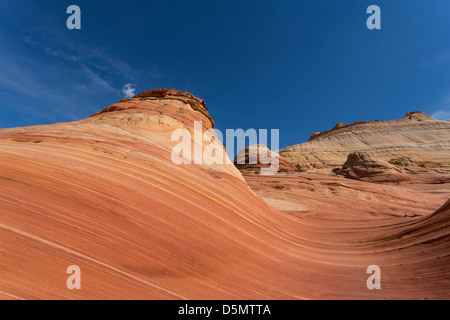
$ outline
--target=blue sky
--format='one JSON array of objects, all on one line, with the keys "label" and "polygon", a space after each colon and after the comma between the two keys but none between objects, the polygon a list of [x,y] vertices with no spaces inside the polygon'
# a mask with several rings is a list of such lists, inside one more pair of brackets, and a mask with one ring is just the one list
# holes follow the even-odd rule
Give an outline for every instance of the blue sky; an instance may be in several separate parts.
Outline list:
[{"label": "blue sky", "polygon": [[[406,112],[419,110],[446,120],[450,119],[450,0],[370,0],[294,0],[269,1],[265,0],[194,0],[190,1],[82,0],[0,0],[0,128],[70,121],[82,119],[125,97],[125,91],[138,93],[153,88],[174,88],[190,92],[206,101],[218,129],[280,129],[280,147],[305,142],[313,132],[330,129],[338,122],[351,123],[357,120],[388,120],[402,118]],[[68,30],[66,8],[73,4],[80,6],[82,13],[82,30]],[[382,30],[368,30],[366,8],[373,4],[380,6],[382,13]]]}]

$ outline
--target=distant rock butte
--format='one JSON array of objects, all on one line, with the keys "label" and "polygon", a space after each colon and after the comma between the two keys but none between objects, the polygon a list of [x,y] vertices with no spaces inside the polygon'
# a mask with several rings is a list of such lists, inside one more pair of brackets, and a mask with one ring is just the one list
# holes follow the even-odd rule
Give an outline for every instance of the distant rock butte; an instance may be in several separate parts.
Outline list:
[{"label": "distant rock butte", "polygon": [[[444,198],[439,184],[427,193],[416,191],[417,185],[410,183],[407,190],[400,186],[386,186],[332,176],[291,172],[268,177],[251,174],[245,176],[253,191],[234,165],[175,165],[171,159],[171,148],[179,142],[170,140],[174,130],[180,128],[193,132],[193,121],[203,121],[203,131],[214,127],[203,101],[187,93],[170,89],[149,91],[113,105],[86,119],[75,122],[0,130],[0,299],[360,299],[450,299],[450,279],[442,275],[450,264],[450,202],[440,208]],[[366,268],[376,263],[382,269],[382,290],[368,290]],[[82,290],[67,290],[67,268],[70,264],[81,267]],[[434,120],[425,120],[425,132],[429,132],[429,124],[441,128]],[[421,138],[425,145],[433,146],[433,132],[428,139]],[[414,208],[407,212],[417,216],[408,219],[403,216],[406,207]],[[408,159],[398,159],[394,162],[410,164]]]},{"label": "distant rock butte", "polygon": [[[214,128],[214,122],[213,120],[207,111],[206,103],[201,99],[194,96],[190,93],[173,89],[166,89],[158,89],[146,91],[135,96],[131,99],[125,99],[93,115],[96,116],[101,114],[129,109],[138,109],[142,111],[146,110],[151,111],[158,111],[176,119],[183,119],[182,112],[178,111],[182,114],[175,114],[166,108],[165,108],[168,104],[162,101],[179,101],[183,104],[172,103],[173,106],[179,107],[181,106],[185,110],[187,109],[182,105],[189,105],[191,109],[200,113],[203,117],[194,118],[194,120],[206,120],[202,118],[208,118],[209,128]],[[146,105],[140,102],[153,101],[159,102],[162,106],[156,110],[153,108],[148,109]]]},{"label": "distant rock butte", "polygon": [[298,172],[299,170],[285,159],[275,152],[271,151],[264,145],[254,145],[245,148],[239,152],[234,161],[235,166],[242,172],[258,174],[262,173],[261,172],[261,168],[269,168],[274,160],[275,158],[278,162],[278,173],[294,172]]},{"label": "distant rock butte", "polygon": [[393,182],[399,179],[408,179],[404,175],[403,170],[396,166],[386,161],[374,157],[364,152],[350,153],[345,163],[341,169],[335,171],[336,174],[345,176],[347,178],[359,180],[369,179],[373,179],[376,177],[383,177],[387,181]]},{"label": "distant rock butte", "polygon": [[450,173],[450,122],[437,120],[419,111],[415,111],[407,114],[405,118],[399,120],[383,121],[358,122],[348,125],[339,122],[331,131],[317,132],[313,134],[308,142],[280,149],[280,155],[293,164],[302,167],[309,167],[313,169],[337,169],[342,167],[346,161],[349,154],[356,152],[365,152],[375,155],[379,159],[389,162],[402,157],[407,157],[420,166],[436,170],[441,172]]}]

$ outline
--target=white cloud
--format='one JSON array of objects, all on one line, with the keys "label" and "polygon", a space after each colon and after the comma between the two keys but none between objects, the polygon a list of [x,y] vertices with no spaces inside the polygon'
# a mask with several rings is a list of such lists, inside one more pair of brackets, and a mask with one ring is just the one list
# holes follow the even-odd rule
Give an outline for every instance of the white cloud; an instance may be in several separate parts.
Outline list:
[{"label": "white cloud", "polygon": [[129,83],[123,86],[125,87],[122,88],[122,92],[126,98],[133,98],[131,97],[135,96],[135,91],[136,89],[131,87],[134,84]]},{"label": "white cloud", "polygon": [[432,114],[431,116],[436,119],[445,121],[450,120],[450,108],[448,109],[446,109],[440,110]]},{"label": "white cloud", "polygon": [[[16,110],[17,117],[26,121],[22,124],[50,123],[76,120],[98,111],[99,107],[103,105],[105,100],[112,103],[124,96],[128,98],[135,95],[135,83],[139,83],[138,76],[142,76],[143,71],[135,69],[125,61],[121,60],[103,49],[79,44],[74,44],[69,41],[58,41],[66,38],[57,34],[49,40],[48,37],[38,38],[29,36],[22,40],[25,48],[39,49],[41,54],[34,56],[13,51],[0,33],[0,96],[2,100],[0,104],[0,114],[8,109]],[[159,73],[157,67],[145,72],[146,77],[156,78],[164,75]],[[5,117],[0,117],[0,126],[9,126],[9,120]],[[57,39],[60,46],[55,46],[53,38]]]},{"label": "white cloud", "polygon": [[[114,88],[113,79],[121,78],[127,81],[134,81],[135,79],[133,75],[136,73],[127,63],[112,57],[107,54],[101,49],[83,45],[75,46],[71,44],[67,44],[66,46],[56,49],[52,47],[44,47],[45,52],[50,55],[64,60],[78,66],[92,82],[96,88],[102,88],[120,95],[122,93],[127,97],[134,94],[135,89],[131,88],[131,83],[124,86],[122,90]],[[43,47],[43,46],[30,40],[25,40],[30,44],[37,46]]]},{"label": "white cloud", "polygon": [[432,117],[436,119],[445,121],[450,120],[450,95],[446,95],[441,101],[439,107],[434,110],[438,110],[431,114]]}]

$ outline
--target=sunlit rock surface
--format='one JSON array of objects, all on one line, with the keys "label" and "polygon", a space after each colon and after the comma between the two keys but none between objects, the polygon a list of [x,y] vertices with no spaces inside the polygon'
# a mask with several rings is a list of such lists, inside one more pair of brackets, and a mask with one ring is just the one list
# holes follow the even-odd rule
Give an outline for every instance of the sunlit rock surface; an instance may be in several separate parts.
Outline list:
[{"label": "sunlit rock surface", "polygon": [[437,120],[421,112],[417,111],[408,113],[404,119],[389,121],[377,121],[363,122],[359,121],[350,125],[339,123],[330,131],[314,133],[308,142],[281,149],[279,154],[295,165],[304,166],[314,169],[333,169],[342,167],[346,161],[349,154],[356,152],[365,152],[374,154],[378,158],[387,162],[400,157],[407,157],[419,165],[450,174],[450,122]]},{"label": "sunlit rock surface", "polygon": [[[171,161],[172,131],[181,128],[192,130],[193,121],[203,121],[203,131],[214,126],[201,100],[183,92],[162,90],[122,101],[86,119],[78,122],[0,130],[0,299],[315,299],[450,298],[450,279],[448,275],[450,263],[450,203],[439,209],[444,195],[430,193],[423,198],[398,190],[389,188],[364,190],[369,183],[337,177],[311,179],[293,175],[266,177],[253,175],[248,179],[266,179],[249,187],[233,164],[213,165],[188,164],[176,165]],[[382,290],[368,290],[366,268],[371,265],[379,265],[382,272]],[[78,264],[82,272],[82,290],[68,290],[66,268]],[[258,186],[266,190],[279,190],[286,198],[272,191],[273,207],[260,197]],[[422,216],[414,218],[401,217],[401,212],[407,204]],[[373,196],[371,213],[355,205]],[[305,206],[290,210],[299,200]],[[339,200],[339,206],[328,205]],[[315,189],[324,194],[319,197]]]}]

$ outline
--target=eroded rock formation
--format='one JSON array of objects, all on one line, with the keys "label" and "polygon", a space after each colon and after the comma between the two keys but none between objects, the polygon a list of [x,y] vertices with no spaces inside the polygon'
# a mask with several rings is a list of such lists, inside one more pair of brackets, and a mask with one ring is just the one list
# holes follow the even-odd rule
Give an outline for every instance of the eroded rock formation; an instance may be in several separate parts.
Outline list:
[{"label": "eroded rock formation", "polygon": [[386,181],[395,181],[403,179],[407,179],[402,170],[398,167],[386,161],[374,157],[364,152],[350,153],[342,168],[334,171],[336,174],[345,176],[347,178],[359,180],[370,179],[381,177]]},{"label": "eroded rock formation", "polygon": [[275,152],[271,151],[264,145],[254,145],[245,148],[239,152],[234,161],[235,166],[242,172],[257,174],[260,174],[262,168],[269,168],[272,164],[276,162],[278,166],[278,172],[281,173],[293,172],[297,172],[300,170],[294,166],[285,159]]},{"label": "eroded rock formation", "polygon": [[[69,123],[0,130],[0,299],[336,299],[427,298],[448,299],[450,295],[450,280],[443,275],[450,264],[450,212],[449,203],[433,214],[442,195],[429,193],[425,198],[403,193],[398,188],[379,190],[376,184],[321,175],[321,181],[290,174],[266,178],[256,175],[245,176],[255,180],[264,179],[272,198],[290,197],[310,210],[308,215],[290,212],[288,200],[276,211],[251,190],[234,165],[173,164],[171,157],[173,131],[180,128],[193,132],[192,122],[203,120],[202,132],[214,126],[201,100],[182,92],[158,89],[120,102],[84,120]],[[340,198],[340,209],[332,213],[327,201],[317,195],[317,190],[336,204],[341,192],[348,190],[362,199],[370,194],[378,203],[371,212],[358,212],[357,199]],[[384,290],[368,291],[366,268],[373,263],[381,267]],[[67,266],[78,265],[82,272],[82,290],[67,290]],[[422,217],[401,218],[400,209],[409,204],[417,205],[416,213]],[[389,212],[396,207],[399,212]]]},{"label": "eroded rock formation", "polygon": [[420,111],[408,113],[404,119],[389,121],[377,121],[363,122],[359,121],[350,125],[338,124],[332,130],[321,133],[315,132],[308,142],[280,149],[280,154],[293,164],[301,166],[308,166],[314,169],[324,169],[329,170],[343,167],[350,153],[359,152],[371,153],[381,160],[388,161],[401,157],[407,157],[418,164],[445,173],[450,173],[450,122],[434,119]]}]

